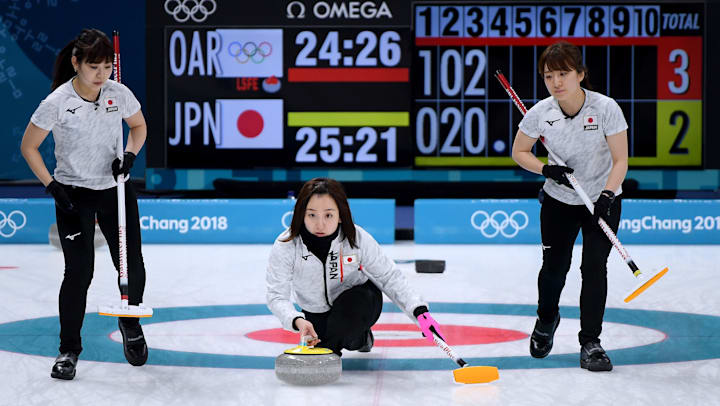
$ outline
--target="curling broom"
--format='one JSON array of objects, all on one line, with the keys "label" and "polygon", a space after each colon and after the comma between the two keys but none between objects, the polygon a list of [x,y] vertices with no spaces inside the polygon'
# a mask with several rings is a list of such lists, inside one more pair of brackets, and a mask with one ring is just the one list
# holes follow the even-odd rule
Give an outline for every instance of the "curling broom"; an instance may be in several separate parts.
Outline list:
[{"label": "curling broom", "polygon": [[[118,232],[119,230],[119,284],[121,296],[121,301],[119,305],[103,305],[99,306],[98,313],[105,316],[124,317],[151,317],[153,313],[152,309],[141,305],[128,305],[128,282],[127,259],[126,230],[124,175],[120,174],[117,178]],[[121,80],[120,69],[119,36],[117,31],[113,31],[114,60],[113,73],[115,79],[119,84]],[[121,161],[123,158],[123,137],[120,135],[117,147],[117,155]]]},{"label": "curling broom", "polygon": [[[434,327],[430,325],[430,330],[433,335],[433,342],[444,351],[460,368],[453,370],[454,380],[458,383],[468,384],[487,383],[499,379],[499,375],[498,368],[493,366],[471,366],[456,354],[454,350],[441,338]],[[398,303],[392,295],[387,294],[393,302]],[[374,284],[375,282],[369,274],[368,276]]]},{"label": "curling broom", "polygon": [[[628,303],[647,289],[668,272],[668,267],[665,267],[659,271],[653,272],[651,276],[646,276],[641,272],[615,234],[606,222],[600,217],[598,221],[601,228],[624,260],[638,281],[638,285],[625,296],[624,302]],[[500,70],[496,70],[495,76],[512,100],[515,105],[524,116],[527,110],[523,103],[512,88],[509,82],[505,77]],[[572,174],[566,173],[565,175],[572,186],[592,214],[594,211],[594,206],[590,199]],[[548,153],[558,165],[566,166],[564,162],[558,156],[553,153],[545,142],[544,137],[540,135],[540,140]]]},{"label": "curling broom", "polygon": [[453,349],[437,334],[434,327],[430,327],[433,334],[433,340],[437,346],[441,348],[451,359],[461,367],[457,369],[453,370],[454,380],[458,383],[469,384],[484,383],[488,383],[493,381],[499,379],[498,367],[488,366],[471,366],[465,361],[457,355]]}]

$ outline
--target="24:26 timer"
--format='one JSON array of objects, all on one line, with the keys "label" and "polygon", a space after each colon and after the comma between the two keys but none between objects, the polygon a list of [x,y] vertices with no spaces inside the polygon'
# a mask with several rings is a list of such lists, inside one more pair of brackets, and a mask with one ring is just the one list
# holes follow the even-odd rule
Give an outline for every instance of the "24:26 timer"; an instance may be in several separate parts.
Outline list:
[{"label": "24:26 timer", "polygon": [[[318,35],[312,31],[302,31],[295,37],[295,44],[302,46],[295,59],[295,66],[302,67],[323,65],[332,66],[344,66],[373,67],[381,65],[388,67],[397,66],[401,61],[402,54],[400,45],[401,37],[397,31],[387,31],[380,33],[365,30],[357,33],[354,38],[340,40],[340,33],[336,31],[329,31],[317,51]],[[349,51],[354,55],[344,55],[342,51]]]}]

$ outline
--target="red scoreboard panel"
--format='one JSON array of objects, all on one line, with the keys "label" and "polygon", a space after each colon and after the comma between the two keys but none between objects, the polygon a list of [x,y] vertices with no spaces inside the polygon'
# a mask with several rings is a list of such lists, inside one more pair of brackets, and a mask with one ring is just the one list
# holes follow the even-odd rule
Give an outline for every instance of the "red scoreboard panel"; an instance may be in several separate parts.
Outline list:
[{"label": "red scoreboard panel", "polygon": [[[521,117],[490,73],[501,68],[528,107],[549,95],[536,69],[537,59],[547,45],[563,38],[581,47],[593,89],[614,98],[622,108],[629,126],[628,133],[631,167],[700,167],[702,163],[703,48],[705,7],[703,3],[613,3],[588,5],[577,3],[482,3],[417,2],[413,4],[414,45],[411,69],[413,99],[411,117],[415,148],[415,167],[467,167],[512,166],[511,147]],[[538,156],[546,152],[539,146]]]}]

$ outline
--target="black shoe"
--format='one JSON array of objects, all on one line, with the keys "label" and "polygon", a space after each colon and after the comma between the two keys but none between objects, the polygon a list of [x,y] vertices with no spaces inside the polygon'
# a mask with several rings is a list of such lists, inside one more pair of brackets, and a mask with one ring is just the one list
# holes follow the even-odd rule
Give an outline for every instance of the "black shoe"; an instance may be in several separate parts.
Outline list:
[{"label": "black shoe", "polygon": [[148,350],[142,329],[137,319],[130,319],[130,321],[125,322],[119,318],[118,320],[119,328],[123,338],[124,355],[129,363],[134,366],[141,366],[146,363],[148,356]]},{"label": "black shoe", "polygon": [[535,327],[530,339],[530,353],[533,358],[544,358],[549,354],[552,348],[554,335],[560,321],[560,315],[557,314],[554,321],[550,323],[541,323],[539,319],[536,320]]},{"label": "black shoe", "polygon": [[66,380],[71,380],[75,377],[76,371],[76,367],[78,360],[78,355],[71,352],[62,353],[56,358],[55,363],[52,368],[51,377],[54,378]]},{"label": "black shoe", "polygon": [[613,367],[611,362],[605,351],[601,346],[600,343],[594,342],[588,342],[582,346],[580,356],[580,364],[581,368],[591,371],[611,371]]},{"label": "black shoe", "polygon": [[374,337],[371,330],[367,330],[366,340],[363,346],[356,351],[361,352],[362,352],[366,353],[371,351],[371,350],[374,345]]}]

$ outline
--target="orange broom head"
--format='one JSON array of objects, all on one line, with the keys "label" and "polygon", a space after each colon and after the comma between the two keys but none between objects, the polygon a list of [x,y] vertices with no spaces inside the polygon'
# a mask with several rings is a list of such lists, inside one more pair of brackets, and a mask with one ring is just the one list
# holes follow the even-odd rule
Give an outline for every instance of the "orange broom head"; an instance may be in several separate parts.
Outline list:
[{"label": "orange broom head", "polygon": [[485,366],[467,366],[462,368],[456,369],[453,372],[455,382],[466,384],[487,383],[499,379],[499,373],[497,367]]},{"label": "orange broom head", "polygon": [[655,274],[647,279],[641,282],[634,290],[630,292],[624,300],[625,303],[628,303],[642,293],[656,282],[668,272],[669,268],[665,266],[665,268]]}]

